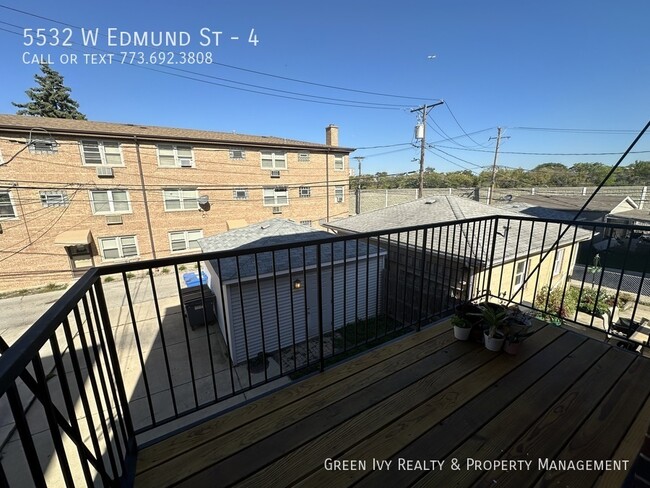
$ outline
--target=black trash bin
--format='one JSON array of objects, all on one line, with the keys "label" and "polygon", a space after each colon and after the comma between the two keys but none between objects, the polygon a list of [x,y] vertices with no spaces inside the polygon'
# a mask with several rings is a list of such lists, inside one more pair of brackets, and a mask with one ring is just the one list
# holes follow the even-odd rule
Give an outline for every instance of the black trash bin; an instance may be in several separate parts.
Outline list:
[{"label": "black trash bin", "polygon": [[[204,325],[206,320],[209,325],[217,322],[216,311],[216,298],[214,294],[206,284],[201,287],[195,286],[181,290],[181,294],[184,312],[188,323],[193,330]],[[203,289],[203,295],[202,297],[201,288]],[[205,309],[205,317],[204,314],[204,307]]]}]

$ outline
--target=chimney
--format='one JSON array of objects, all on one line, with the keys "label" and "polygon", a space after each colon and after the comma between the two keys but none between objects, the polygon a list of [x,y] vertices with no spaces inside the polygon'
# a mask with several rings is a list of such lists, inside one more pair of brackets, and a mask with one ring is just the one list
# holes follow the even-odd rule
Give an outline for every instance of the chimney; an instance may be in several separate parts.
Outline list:
[{"label": "chimney", "polygon": [[338,127],[332,124],[330,124],[326,129],[326,144],[330,146],[338,146]]}]

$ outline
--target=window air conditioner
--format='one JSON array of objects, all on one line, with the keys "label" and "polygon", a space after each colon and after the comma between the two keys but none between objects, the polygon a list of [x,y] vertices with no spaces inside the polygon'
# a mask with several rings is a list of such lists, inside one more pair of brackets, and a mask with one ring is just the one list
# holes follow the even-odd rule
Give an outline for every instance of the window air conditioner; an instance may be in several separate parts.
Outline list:
[{"label": "window air conditioner", "polygon": [[276,206],[274,207],[273,208],[273,214],[282,214],[282,210],[281,207],[277,206]]},{"label": "window air conditioner", "polygon": [[272,170],[270,173],[271,178],[280,178],[280,171],[278,170]]},{"label": "window air conditioner", "polygon": [[335,203],[342,203],[343,201],[343,197],[336,197],[335,201],[337,202]]},{"label": "window air conditioner", "polygon": [[110,216],[106,216],[106,223],[109,225],[123,224],[123,220],[122,215],[108,215]]},{"label": "window air conditioner", "polygon": [[180,160],[180,166],[183,167],[192,167],[192,160],[187,158],[183,158],[181,159]]},{"label": "window air conditioner", "polygon": [[96,173],[98,177],[114,177],[114,172],[112,167],[100,166],[99,165],[96,169]]}]

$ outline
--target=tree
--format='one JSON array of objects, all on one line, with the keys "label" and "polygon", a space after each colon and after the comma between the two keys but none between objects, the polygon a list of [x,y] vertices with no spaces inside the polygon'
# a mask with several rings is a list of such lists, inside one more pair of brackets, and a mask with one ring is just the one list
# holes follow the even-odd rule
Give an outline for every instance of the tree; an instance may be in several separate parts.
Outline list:
[{"label": "tree", "polygon": [[22,104],[12,102],[13,105],[19,108],[16,114],[21,115],[39,116],[54,118],[64,118],[86,120],[86,116],[78,111],[79,105],[70,95],[70,89],[63,84],[63,78],[58,72],[51,68],[48,64],[43,63],[39,65],[43,75],[34,75],[38,87],[28,89],[25,93],[30,98],[29,102]]}]

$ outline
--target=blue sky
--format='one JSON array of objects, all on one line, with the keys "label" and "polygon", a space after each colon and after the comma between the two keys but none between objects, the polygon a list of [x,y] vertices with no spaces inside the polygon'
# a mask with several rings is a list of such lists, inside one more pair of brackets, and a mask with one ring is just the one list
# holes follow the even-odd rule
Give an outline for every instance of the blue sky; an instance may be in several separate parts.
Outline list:
[{"label": "blue sky", "polygon": [[[11,101],[24,102],[38,66],[23,63],[24,53],[50,55],[85,114],[92,120],[149,124],[278,136],[324,143],[324,127],[332,122],[340,127],[340,144],[360,148],[397,144],[404,146],[360,149],[352,155],[365,156],[363,173],[416,171],[419,151],[406,144],[412,142],[415,117],[409,109],[442,98],[447,104],[431,111],[426,139],[432,143],[467,132],[475,135],[438,143],[426,156],[426,165],[443,172],[491,165],[497,125],[505,129],[499,164],[529,168],[543,162],[616,162],[617,155],[538,155],[509,153],[621,153],[650,118],[650,38],[647,33],[650,4],[647,0],[522,2],[513,0],[485,1],[340,2],[258,1],[184,2],[152,8],[150,3],[117,1],[106,3],[71,1],[44,2],[0,0],[1,4],[33,15],[0,7],[0,51],[0,61],[3,67],[0,113],[15,113]],[[100,53],[83,45],[79,27],[130,32],[187,31],[192,42],[186,47],[109,47],[107,37],[99,37],[98,47],[116,53],[111,65],[59,64],[61,54]],[[142,51],[147,58],[154,51],[210,52],[218,65],[160,65],[132,66],[120,63],[121,51]],[[34,15],[72,25],[72,47],[24,46],[23,29],[66,27]],[[364,108],[299,101],[226,88],[213,83],[324,102],[359,105],[396,104],[386,109]],[[367,92],[375,92],[416,98],[386,97],[322,87],[243,71],[223,64],[284,77]],[[201,27],[222,32],[219,46],[199,46]],[[650,136],[646,136],[635,149],[647,152],[630,155],[624,164],[650,157]],[[603,132],[529,130],[521,127],[564,129],[597,129]],[[256,47],[247,41],[252,28],[260,40]],[[343,103],[304,95],[350,100]],[[201,79],[196,81],[166,73]],[[269,90],[285,90],[299,95]]]}]

